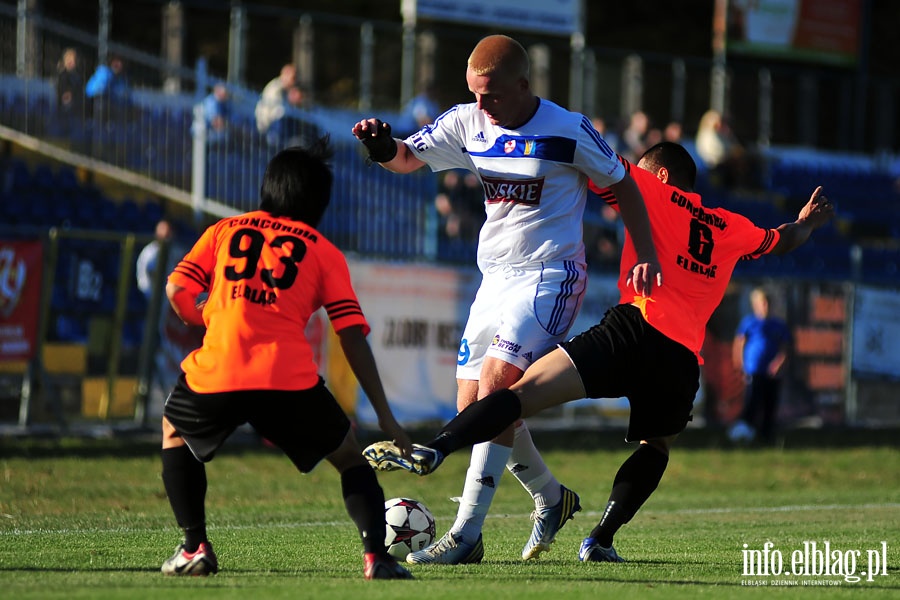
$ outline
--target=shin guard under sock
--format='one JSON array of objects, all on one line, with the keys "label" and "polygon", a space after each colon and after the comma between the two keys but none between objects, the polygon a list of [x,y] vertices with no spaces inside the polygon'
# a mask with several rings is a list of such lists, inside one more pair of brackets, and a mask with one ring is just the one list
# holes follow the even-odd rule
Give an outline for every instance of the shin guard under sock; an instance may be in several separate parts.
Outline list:
[{"label": "shin guard under sock", "polygon": [[179,447],[163,449],[161,453],[162,461],[162,478],[169,501],[177,522],[185,534],[185,549],[190,552],[195,551],[200,543],[207,541],[205,518],[205,497],[207,489],[207,479],[204,464],[195,458],[187,446],[183,445]]},{"label": "shin guard under sock", "polygon": [[467,407],[445,426],[435,439],[425,445],[439,451],[445,456],[458,449],[491,440],[501,433],[521,416],[521,404],[516,394],[507,388],[493,393]]},{"label": "shin guard under sock", "polygon": [[616,475],[607,506],[599,523],[590,534],[601,546],[610,547],[614,536],[618,529],[632,518],[657,487],[667,466],[669,456],[646,444],[642,444],[622,465]]},{"label": "shin guard under sock", "polygon": [[384,554],[386,528],[384,516],[384,493],[373,470],[367,465],[359,465],[348,469],[341,474],[342,491],[346,509],[349,515],[356,525],[364,547],[364,551],[368,553]]}]

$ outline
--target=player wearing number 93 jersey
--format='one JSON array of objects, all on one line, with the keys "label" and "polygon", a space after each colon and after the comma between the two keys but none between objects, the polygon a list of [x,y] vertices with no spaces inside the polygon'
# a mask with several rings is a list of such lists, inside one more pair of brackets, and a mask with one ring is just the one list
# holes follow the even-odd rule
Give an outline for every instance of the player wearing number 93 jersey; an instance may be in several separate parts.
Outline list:
[{"label": "player wearing number 93 jersey", "polygon": [[221,220],[209,228],[171,274],[169,281],[188,290],[209,293],[203,313],[207,328],[203,346],[195,350],[182,362],[190,389],[203,393],[249,389],[308,389],[317,383],[318,375],[311,347],[303,333],[311,314],[324,305],[335,331],[358,324],[367,335],[369,329],[352,287],[347,264],[343,254],[314,228],[302,222],[260,211],[254,211]]},{"label": "player wearing number 93 jersey", "polygon": [[[259,435],[281,449],[301,472],[309,472],[324,458],[339,471],[346,509],[357,527],[364,549],[364,575],[366,579],[412,578],[385,550],[384,493],[365,459],[345,414],[320,377],[304,330],[312,313],[324,305],[349,365],[377,414],[379,426],[409,452],[412,445],[388,405],[372,353],[365,336],[370,331],[352,287],[346,259],[316,228],[329,202],[333,178],[327,159],[330,153],[327,136],[308,148],[293,147],[280,151],[269,163],[263,178],[259,210],[225,218],[208,228],[170,275],[165,290],[176,314],[186,323],[207,326],[202,345],[182,361],[183,374],[166,400],[163,419],[162,479],[174,514],[185,538],[161,569],[167,575],[206,575],[218,572],[218,561],[207,538],[205,520],[206,466],[235,428],[249,422]],[[201,308],[196,299],[204,292],[209,294]]]}]

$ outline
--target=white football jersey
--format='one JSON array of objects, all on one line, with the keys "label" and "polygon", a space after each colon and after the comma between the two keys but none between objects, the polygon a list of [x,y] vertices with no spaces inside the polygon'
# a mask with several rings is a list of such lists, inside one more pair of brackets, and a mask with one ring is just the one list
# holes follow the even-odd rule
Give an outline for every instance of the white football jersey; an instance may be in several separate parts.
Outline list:
[{"label": "white football jersey", "polygon": [[480,232],[477,259],[479,268],[483,271],[493,265],[504,264],[520,268],[567,260],[584,261],[582,222],[589,178],[599,186],[609,186],[623,179],[625,171],[615,154],[584,115],[570,111],[541,98],[538,110],[528,122],[514,130],[492,125],[475,103],[457,105],[404,141],[414,154],[434,171],[461,168],[477,173],[485,193],[486,220]]}]

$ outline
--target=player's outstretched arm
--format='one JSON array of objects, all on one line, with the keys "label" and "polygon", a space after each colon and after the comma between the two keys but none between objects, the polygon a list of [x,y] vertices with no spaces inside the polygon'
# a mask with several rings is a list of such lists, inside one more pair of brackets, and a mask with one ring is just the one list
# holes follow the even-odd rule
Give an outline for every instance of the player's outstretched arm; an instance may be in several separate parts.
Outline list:
[{"label": "player's outstretched arm", "polygon": [[779,242],[773,247],[771,253],[780,255],[788,253],[806,242],[814,230],[826,224],[834,215],[834,207],[831,201],[824,195],[822,186],[818,186],[813,192],[809,201],[801,210],[795,222],[783,224],[777,228],[780,234]]},{"label": "player's outstretched arm", "polygon": [[626,174],[622,180],[610,186],[617,200],[621,216],[631,238],[638,258],[638,264],[633,267],[628,277],[627,285],[633,286],[636,294],[644,296],[651,296],[653,285],[662,286],[662,275],[654,244],[652,239],[649,219],[643,197],[638,187],[630,175]]},{"label": "player's outstretched arm", "polygon": [[380,164],[385,168],[393,172],[402,174],[411,172],[423,166],[425,163],[417,158],[402,141],[392,137],[390,125],[375,118],[370,118],[357,122],[352,129],[352,134],[365,145],[369,153],[369,159]]},{"label": "player's outstretched arm", "polygon": [[395,419],[388,403],[371,349],[366,339],[361,326],[350,326],[337,332],[342,349],[353,372],[367,396],[377,416],[379,425],[382,431],[392,438],[395,444],[401,451],[404,457],[408,457],[412,450],[412,443],[407,434]]}]

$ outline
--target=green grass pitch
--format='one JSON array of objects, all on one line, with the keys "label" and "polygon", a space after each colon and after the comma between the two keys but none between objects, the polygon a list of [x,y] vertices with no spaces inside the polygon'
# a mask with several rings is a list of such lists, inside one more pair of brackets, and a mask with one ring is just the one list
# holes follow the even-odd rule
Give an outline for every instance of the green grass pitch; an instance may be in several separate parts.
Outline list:
[{"label": "green grass pitch", "polygon": [[[228,446],[208,467],[207,513],[210,537],[219,556],[221,573],[209,578],[166,578],[158,569],[181,540],[162,488],[158,450],[150,445],[72,443],[28,450],[7,442],[0,446],[0,596],[14,599],[193,598],[334,598],[459,600],[473,598],[709,598],[752,597],[805,598],[837,597],[900,598],[900,454],[896,447],[728,450],[675,448],[661,486],[634,520],[620,531],[615,543],[626,564],[583,564],[577,561],[578,544],[600,517],[614,474],[630,450],[548,450],[544,457],[562,483],[579,492],[584,510],[562,529],[551,552],[528,564],[518,558],[531,529],[529,498],[512,476],[505,475],[484,529],[486,555],[483,564],[460,566],[412,566],[416,581],[363,581],[360,542],[342,504],[338,475],[326,463],[302,477],[283,456],[267,448]],[[422,501],[436,514],[439,536],[451,525],[457,506],[449,499],[460,494],[469,453],[459,451],[435,474],[422,478],[396,471],[379,475],[386,497],[409,496]],[[815,575],[803,548],[823,550],[828,542],[829,568],[843,575]],[[780,575],[746,575],[748,556],[755,571],[782,566]],[[851,565],[856,576],[871,568],[879,573],[848,582]],[[786,575],[784,571],[805,566],[811,574]]]}]

